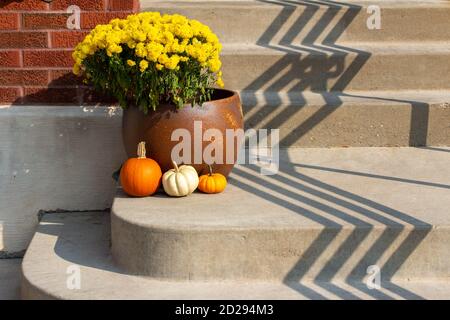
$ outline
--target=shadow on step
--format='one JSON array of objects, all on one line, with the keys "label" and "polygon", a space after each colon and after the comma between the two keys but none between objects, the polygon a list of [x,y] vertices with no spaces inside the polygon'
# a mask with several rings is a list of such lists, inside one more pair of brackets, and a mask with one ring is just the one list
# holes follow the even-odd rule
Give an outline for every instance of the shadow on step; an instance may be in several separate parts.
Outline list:
[{"label": "shadow on step", "polygon": [[[412,216],[297,172],[295,166],[288,165],[284,168],[280,168],[280,174],[271,177],[274,183],[268,185],[268,179],[261,180],[257,175],[236,168],[234,172],[241,179],[231,182],[242,189],[285,207],[327,227],[311,245],[285,278],[285,284],[313,299],[324,297],[318,292],[300,284],[320,256],[327,253],[344,226],[326,217],[333,216],[355,227],[348,237],[335,250],[329,261],[315,277],[319,286],[323,282],[330,282],[339,270],[343,269],[352,255],[373,230],[374,225],[357,217],[367,217],[382,225],[389,226],[371,246],[349,273],[346,279],[347,283],[363,283],[367,267],[374,264],[386,255],[393,242],[401,241],[399,248],[393,251],[382,267],[384,280],[389,281],[409,256],[427,235],[431,229],[431,225]],[[363,8],[362,6],[331,1],[311,1],[257,0],[283,7],[279,15],[266,30],[259,40],[257,45],[287,53],[297,54],[299,61],[295,61],[287,54],[245,89],[249,92],[277,92],[288,89],[288,95],[295,93],[301,95],[299,109],[308,104],[302,92],[306,90],[322,93],[325,104],[315,113],[296,127],[280,141],[280,146],[286,147],[293,146],[295,142],[336,110],[343,103],[341,99],[347,86],[371,57],[372,53],[336,44],[338,39]],[[416,101],[396,100],[412,105],[409,145],[416,146],[426,145],[429,108],[428,104]],[[268,128],[278,128],[297,111],[293,108],[276,108],[282,106],[282,98],[278,97],[279,102],[245,120],[255,126],[272,116],[272,120],[263,125]],[[293,17],[295,6],[304,6],[303,12],[295,21],[278,43],[274,44],[275,36],[281,31],[284,24]],[[321,288],[340,298],[347,299],[357,299],[352,293],[337,286],[330,284]],[[321,7],[327,9],[299,44],[295,44],[295,38],[313,19]],[[408,299],[421,299],[417,295],[401,287],[393,285],[389,287],[393,294]],[[246,180],[261,184],[274,191],[273,193],[265,192],[245,183]],[[354,286],[354,288],[372,297],[381,297],[363,285]],[[406,225],[413,225],[415,229],[403,240],[399,240]],[[249,96],[248,112],[257,107],[258,98]],[[424,181],[405,181],[401,182],[431,185]],[[354,57],[351,63],[346,67],[345,57]],[[289,190],[293,187],[303,192],[306,196]],[[371,178],[389,179],[389,177],[370,175]],[[320,56],[322,63],[315,62],[313,56]],[[318,40],[324,31],[328,33],[322,41]],[[382,298],[393,299],[390,295],[385,294]],[[308,210],[304,206],[314,207],[315,211]],[[378,100],[392,100],[377,96]],[[432,185],[436,187],[448,188],[444,185]],[[281,183],[290,188],[279,188]],[[297,207],[291,202],[303,204]],[[338,206],[327,206],[327,202]],[[259,168],[253,167],[254,171],[258,172]],[[325,214],[317,214],[317,209]],[[361,173],[344,172],[356,175]],[[339,206],[347,210],[338,210]],[[286,197],[292,200],[286,202]]]},{"label": "shadow on step", "polygon": [[[450,185],[417,180],[407,179],[389,176],[383,175],[379,175],[361,172],[352,171],[326,167],[302,164],[295,164],[294,162],[293,166],[299,168],[304,168],[332,172],[345,174],[365,177],[377,179],[387,180],[400,182],[405,183],[421,185],[434,187],[446,189],[450,189]],[[431,150],[435,150],[445,152],[450,152],[450,150],[437,148],[426,147],[422,149]]]},{"label": "shadow on step", "polygon": [[[300,165],[283,162],[277,175],[261,178],[259,166],[249,166],[236,168],[233,172],[236,178],[229,182],[245,191],[290,210],[322,225],[324,229],[308,248],[284,279],[286,285],[311,299],[324,299],[331,294],[342,299],[361,299],[354,292],[359,292],[376,299],[392,299],[400,297],[407,299],[422,299],[418,295],[392,283],[391,279],[431,230],[431,225],[408,214],[303,174],[297,169]],[[369,289],[366,285],[367,268],[375,264],[380,268],[381,281],[388,283],[390,293]],[[307,284],[310,280],[328,294],[324,295]],[[335,284],[334,280],[341,278],[344,274],[346,288]],[[327,261],[319,271],[314,265],[323,263],[324,257]],[[268,192],[253,185],[265,186],[263,187],[274,192]],[[406,231],[406,228],[412,226],[413,230]],[[374,230],[381,227],[381,231]],[[361,247],[364,242],[366,247]],[[348,291],[348,286],[353,289]],[[313,269],[315,274],[311,275]]]},{"label": "shadow on step", "polygon": [[[40,234],[51,235],[57,238],[54,248],[55,253],[66,261],[76,265],[98,269],[122,274],[126,274],[112,262],[112,257],[110,251],[111,244],[110,231],[110,216],[108,212],[71,212],[69,216],[62,216],[58,214],[49,214],[45,215],[45,224],[40,224],[37,231]],[[71,220],[66,223],[67,218]],[[65,270],[60,271],[65,272]]]},{"label": "shadow on step", "polygon": [[422,149],[435,151],[444,152],[450,153],[450,149],[441,148],[437,147],[422,147]]},{"label": "shadow on step", "polygon": [[[272,101],[270,108],[264,108],[246,118],[246,122],[256,127],[271,118],[263,127],[270,128],[278,128],[301,108],[306,106],[308,102],[302,93],[307,90],[321,94],[325,103],[322,107],[307,119],[294,128],[280,141],[280,145],[284,147],[292,146],[303,136],[343,105],[342,97],[350,95],[344,93],[350,83],[360,71],[371,57],[371,52],[335,43],[356,17],[364,8],[358,5],[325,0],[318,1],[298,0],[257,0],[282,7],[280,13],[271,23],[257,42],[258,46],[288,53],[244,89],[248,94],[248,104],[245,105],[246,113],[250,113],[257,105],[258,98],[255,93],[260,91],[267,95],[266,99]],[[363,98],[388,101],[404,102],[411,105],[409,146],[425,146],[427,142],[429,115],[429,104],[420,101],[406,100],[398,100],[380,97],[369,97],[359,96]],[[295,103],[298,108],[281,108],[283,104],[281,95],[274,98],[273,94],[284,90],[288,96],[300,96]],[[297,7],[303,7],[302,14],[291,23]],[[306,30],[307,34],[298,41],[297,36]],[[291,24],[287,31],[282,31],[290,22]],[[316,24],[311,27],[311,20]],[[315,19],[320,14],[320,19]]]}]

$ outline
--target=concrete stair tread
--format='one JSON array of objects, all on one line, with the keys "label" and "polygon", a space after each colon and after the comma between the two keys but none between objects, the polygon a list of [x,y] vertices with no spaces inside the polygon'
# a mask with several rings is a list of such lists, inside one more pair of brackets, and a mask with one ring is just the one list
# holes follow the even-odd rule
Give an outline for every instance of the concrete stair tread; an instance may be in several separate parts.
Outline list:
[{"label": "concrete stair tread", "polygon": [[448,145],[450,130],[448,123],[450,107],[450,93],[447,89],[443,91],[425,90],[320,92],[303,91],[290,87],[282,88],[278,91],[270,86],[263,90],[245,90],[240,92],[244,110],[246,128],[275,128],[280,130],[280,145],[286,147],[304,146],[311,147],[340,147],[347,146],[358,147]]},{"label": "concrete stair tread", "polygon": [[242,100],[244,105],[264,105],[276,107],[293,105],[302,107],[315,106],[338,106],[357,105],[370,107],[374,105],[383,105],[390,106],[411,105],[411,103],[425,103],[431,106],[438,105],[444,108],[448,108],[450,104],[450,91],[446,90],[408,90],[386,91],[356,91],[334,92],[320,92],[304,91],[300,92],[288,89],[279,91],[261,90],[251,91],[253,90],[243,90],[239,91]]},{"label": "concrete stair tread", "polygon": [[[22,298],[29,299],[447,299],[450,293],[450,281],[446,279],[433,279],[426,281],[417,281],[383,282],[380,289],[368,289],[365,283],[332,281],[327,283],[317,282],[280,283],[270,282],[240,281],[165,281],[129,275],[124,273],[113,264],[109,248],[109,214],[96,212],[84,213],[67,213],[49,214],[44,216],[28,249],[22,265],[23,276],[22,289]],[[80,289],[68,289],[67,284],[74,266],[78,266],[81,276]]]},{"label": "concrete stair tread", "polygon": [[379,55],[385,54],[412,55],[437,54],[450,54],[450,41],[431,41],[427,42],[390,42],[389,44],[381,43],[360,42],[351,46],[344,46],[333,44],[327,45],[326,43],[313,45],[309,44],[294,44],[290,45],[278,44],[265,44],[261,45],[249,43],[229,43],[225,44],[222,51],[222,55],[244,55],[248,54],[269,55],[297,55],[301,54],[322,55],[326,54],[329,55],[360,55],[364,54]]},{"label": "concrete stair tread", "polygon": [[229,185],[223,194],[212,196],[196,192],[188,198],[174,199],[161,194],[154,197],[134,199],[119,193],[113,204],[112,213],[120,218],[149,228],[192,231],[199,229],[209,230],[235,228],[265,229],[280,228],[286,229],[315,228],[396,227],[400,228],[436,225],[450,227],[450,216],[447,211],[450,206],[448,171],[448,162],[450,158],[450,149],[442,148],[440,152],[424,148],[360,148],[338,149],[311,149],[289,148],[280,151],[280,172],[274,176],[261,176],[258,166],[237,166],[232,174]]},{"label": "concrete stair tread", "polygon": [[274,46],[242,45],[225,46],[222,56],[225,83],[227,87],[236,90],[260,90],[279,91],[292,89],[298,91],[347,91],[424,90],[448,90],[449,66],[447,62],[450,56],[450,45],[446,43],[438,46],[422,44],[417,47],[401,46],[389,46],[371,45],[366,47],[356,45],[352,46],[322,45],[287,46],[283,45]]},{"label": "concrete stair tread", "polygon": [[168,279],[187,280],[236,280],[243,279],[287,281],[300,280],[328,281],[341,279],[356,280],[361,279],[370,265],[379,265],[386,279],[393,280],[445,277],[450,276],[450,263],[447,244],[450,239],[450,223],[449,170],[450,148],[384,148],[297,149],[280,149],[280,167],[277,174],[270,176],[261,175],[259,165],[236,166],[230,176],[229,185],[224,193],[218,195],[194,194],[187,198],[173,199],[161,194],[155,197],[135,199],[117,193],[111,211],[112,251],[116,263],[130,273]]},{"label": "concrete stair tread", "polygon": [[[275,43],[282,42],[295,43],[312,43],[333,42],[346,43],[408,41],[428,41],[433,40],[448,41],[449,35],[448,13],[450,6],[446,1],[345,1],[341,2],[333,1],[276,1],[145,1],[140,4],[143,11],[159,11],[165,13],[177,13],[201,21],[210,27],[219,37],[223,43]],[[379,5],[382,12],[382,28],[378,30],[370,30],[367,26],[367,20],[369,16],[367,9],[369,5]]]},{"label": "concrete stair tread", "polygon": [[[274,7],[279,6],[301,6],[310,3],[299,1],[297,3],[293,2],[281,1],[276,0],[272,1],[256,0],[198,0],[194,1],[190,0],[171,0],[165,1],[141,0],[141,8],[153,7],[157,6],[163,8],[167,7],[194,6],[208,6],[217,7],[240,6],[266,7],[270,6]],[[344,1],[334,1],[335,6],[344,5],[357,5],[366,6],[376,4],[382,5],[384,7],[405,7],[409,8],[414,7],[450,7],[450,2],[443,0],[430,0],[426,1],[414,0],[348,0]],[[328,7],[333,4],[326,4],[318,2],[313,5]]]},{"label": "concrete stair tread", "polygon": [[7,258],[5,259],[0,259],[0,300],[14,300],[20,298],[20,270],[22,259],[18,258],[11,259]]}]

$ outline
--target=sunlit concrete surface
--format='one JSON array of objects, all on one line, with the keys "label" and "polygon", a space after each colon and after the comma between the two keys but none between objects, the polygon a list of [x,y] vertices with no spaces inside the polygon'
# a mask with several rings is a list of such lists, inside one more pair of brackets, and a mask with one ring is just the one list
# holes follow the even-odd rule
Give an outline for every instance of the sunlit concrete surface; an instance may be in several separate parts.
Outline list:
[{"label": "sunlit concrete surface", "polygon": [[[274,176],[262,176],[257,165],[237,166],[232,174],[226,192],[216,195],[194,194],[185,198],[170,198],[161,193],[153,197],[132,199],[118,192],[110,216],[104,213],[73,213],[45,215],[24,259],[23,298],[133,298],[152,299],[194,298],[379,299],[449,298],[450,257],[448,247],[450,236],[449,194],[450,190],[449,171],[450,148],[375,148],[297,149],[281,150],[280,171]],[[80,291],[66,289],[67,267],[78,265],[83,278]],[[370,266],[380,268],[381,290],[374,290],[367,287]]]}]

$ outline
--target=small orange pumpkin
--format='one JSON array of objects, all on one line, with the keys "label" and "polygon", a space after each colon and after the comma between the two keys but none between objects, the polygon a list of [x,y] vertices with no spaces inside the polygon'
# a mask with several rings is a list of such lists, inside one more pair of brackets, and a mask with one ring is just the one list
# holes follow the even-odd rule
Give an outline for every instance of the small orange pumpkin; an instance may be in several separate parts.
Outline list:
[{"label": "small orange pumpkin", "polygon": [[146,157],[145,141],[138,144],[137,158],[129,158],[123,165],[120,172],[120,181],[123,189],[129,196],[142,197],[151,195],[155,193],[159,187],[161,182],[162,172],[160,167],[157,162],[152,159]]},{"label": "small orange pumpkin", "polygon": [[206,193],[212,194],[213,193],[218,193],[222,192],[225,188],[227,184],[227,181],[225,176],[219,173],[214,173],[213,174],[211,165],[207,165],[209,166],[209,174],[204,175],[200,176],[199,181],[198,189],[203,192]]}]

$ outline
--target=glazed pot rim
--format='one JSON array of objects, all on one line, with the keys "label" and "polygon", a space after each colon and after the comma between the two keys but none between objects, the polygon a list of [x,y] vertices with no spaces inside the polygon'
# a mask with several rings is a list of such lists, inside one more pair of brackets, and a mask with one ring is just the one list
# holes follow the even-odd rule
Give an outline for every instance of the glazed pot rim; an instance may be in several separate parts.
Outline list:
[{"label": "glazed pot rim", "polygon": [[[237,97],[239,100],[239,96],[237,91],[229,90],[231,89],[215,88],[210,88],[215,91],[219,91],[227,93],[229,96],[223,98],[213,99],[204,102],[203,104],[222,103],[220,102],[226,103],[230,101],[235,100]],[[183,105],[183,109],[185,107],[189,107],[193,106],[189,103],[187,103]],[[160,105],[161,106],[173,106],[175,105],[165,103]],[[193,107],[201,107],[198,103]]]},{"label": "glazed pot rim", "polygon": [[214,89],[216,91],[220,91],[230,93],[231,95],[227,97],[218,99],[214,99],[207,101],[204,102],[206,103],[210,102],[225,101],[235,99],[237,96],[238,98],[238,92],[234,91],[234,90],[219,88],[211,88]]}]

